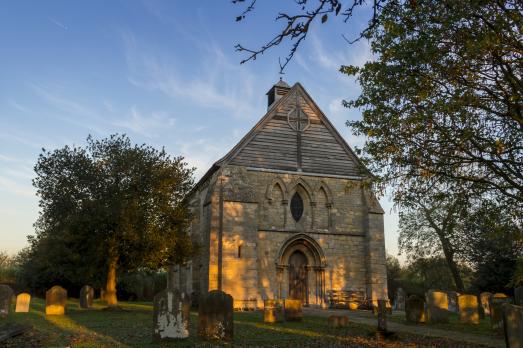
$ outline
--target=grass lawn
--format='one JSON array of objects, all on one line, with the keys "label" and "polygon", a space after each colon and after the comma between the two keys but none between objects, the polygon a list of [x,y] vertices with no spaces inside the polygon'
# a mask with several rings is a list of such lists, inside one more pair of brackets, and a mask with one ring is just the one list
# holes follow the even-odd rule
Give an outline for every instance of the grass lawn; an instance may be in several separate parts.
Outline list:
[{"label": "grass lawn", "polygon": [[5,320],[0,320],[0,326],[4,323],[20,323],[33,325],[32,330],[20,336],[11,339],[3,344],[7,347],[139,347],[212,347],[219,346],[292,347],[454,347],[468,347],[466,345],[447,340],[410,335],[399,335],[393,339],[381,343],[375,339],[373,327],[350,323],[348,328],[333,329],[327,326],[327,318],[311,316],[306,316],[303,322],[290,322],[272,325],[263,323],[262,312],[235,312],[234,343],[203,342],[198,339],[196,334],[197,314],[191,313],[190,337],[186,340],[156,343],[152,341],[152,303],[141,303],[123,302],[119,304],[128,311],[102,311],[103,305],[97,301],[92,309],[84,310],[79,308],[78,301],[70,300],[67,306],[67,314],[63,316],[45,316],[44,300],[32,299],[30,313],[13,313]]}]

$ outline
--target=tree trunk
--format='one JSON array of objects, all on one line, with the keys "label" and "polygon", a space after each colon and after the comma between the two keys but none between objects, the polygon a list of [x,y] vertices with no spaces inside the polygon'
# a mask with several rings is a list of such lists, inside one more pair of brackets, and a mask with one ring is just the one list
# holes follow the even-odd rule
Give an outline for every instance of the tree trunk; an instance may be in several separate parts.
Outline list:
[{"label": "tree trunk", "polygon": [[117,307],[118,303],[117,301],[116,288],[116,277],[117,265],[118,257],[111,257],[109,261],[106,285],[105,301],[109,307]]},{"label": "tree trunk", "polygon": [[458,292],[464,292],[464,285],[457,265],[453,257],[454,254],[450,245],[449,241],[441,234],[443,233],[438,233],[442,246],[445,258],[452,275],[455,284]]}]

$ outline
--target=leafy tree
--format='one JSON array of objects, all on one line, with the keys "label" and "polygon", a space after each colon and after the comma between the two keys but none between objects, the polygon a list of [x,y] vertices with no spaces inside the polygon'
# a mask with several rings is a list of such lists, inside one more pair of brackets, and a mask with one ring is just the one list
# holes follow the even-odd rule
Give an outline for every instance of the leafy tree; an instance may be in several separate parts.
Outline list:
[{"label": "leafy tree", "polygon": [[37,176],[33,183],[40,198],[40,216],[35,225],[37,232],[36,237],[30,239],[29,259],[33,261],[27,266],[45,270],[50,277],[62,277],[69,281],[80,279],[88,280],[105,278],[106,299],[110,307],[117,306],[116,287],[118,271],[130,271],[142,268],[156,268],[172,263],[180,263],[192,255],[195,250],[186,232],[190,216],[187,203],[184,199],[193,184],[192,174],[193,170],[188,168],[182,157],[170,157],[163,149],[159,151],[147,145],[132,145],[130,139],[124,135],[113,135],[100,141],[88,136],[86,147],[66,147],[52,151],[43,151],[35,167]]},{"label": "leafy tree", "polygon": [[388,298],[391,299],[395,298],[397,290],[401,287],[400,280],[403,274],[403,270],[397,258],[391,255],[387,255],[386,259],[387,279]]}]

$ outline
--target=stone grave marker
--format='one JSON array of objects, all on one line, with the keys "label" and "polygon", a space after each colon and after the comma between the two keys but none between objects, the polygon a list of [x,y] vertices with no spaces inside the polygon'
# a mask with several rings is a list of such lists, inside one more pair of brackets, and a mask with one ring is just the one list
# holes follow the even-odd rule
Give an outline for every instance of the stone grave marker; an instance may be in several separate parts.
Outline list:
[{"label": "stone grave marker", "polygon": [[459,318],[461,323],[472,324],[479,324],[479,318],[478,303],[477,296],[473,295],[469,295],[463,294],[464,295],[459,295],[458,299],[459,311]]},{"label": "stone grave marker", "polygon": [[18,312],[25,313],[29,312],[31,296],[29,293],[20,293],[16,298],[16,303],[15,312]]},{"label": "stone grave marker", "polygon": [[439,291],[429,290],[427,294],[427,322],[432,323],[449,323],[448,300],[447,293]]},{"label": "stone grave marker", "polygon": [[514,304],[518,306],[523,306],[523,286],[518,286],[520,287],[515,288],[514,293]]},{"label": "stone grave marker", "polygon": [[397,289],[394,304],[394,309],[400,311],[404,311],[405,309],[405,303],[406,299],[405,294],[405,292],[401,287]]},{"label": "stone grave marker", "polygon": [[377,305],[378,311],[378,331],[381,332],[386,332],[387,330],[387,304],[387,300],[378,300],[378,307]]},{"label": "stone grave marker", "polygon": [[302,304],[301,300],[287,299],[284,300],[285,314],[285,320],[288,321],[301,321],[303,317],[302,308]]},{"label": "stone grave marker", "polygon": [[502,293],[495,293],[490,299],[489,305],[490,309],[490,316],[491,328],[494,330],[499,331],[503,329],[503,304],[508,303],[510,305],[511,299]]},{"label": "stone grave marker", "polygon": [[264,323],[276,323],[285,321],[285,317],[284,300],[264,300]]},{"label": "stone grave marker", "polygon": [[328,326],[334,328],[343,327],[347,327],[348,325],[348,317],[344,315],[332,315],[328,317]]},{"label": "stone grave marker", "polygon": [[231,295],[219,290],[213,290],[208,293],[200,297],[199,304],[199,314],[198,318],[199,322],[198,329],[199,336],[204,339],[229,340],[233,340],[233,299]]},{"label": "stone grave marker", "polygon": [[490,316],[490,298],[492,297],[492,293],[488,292],[484,292],[479,295],[480,301],[480,316],[484,317],[486,316]]},{"label": "stone grave marker", "polygon": [[12,304],[14,293],[12,289],[7,285],[0,285],[0,318],[5,318],[8,316],[12,309]]},{"label": "stone grave marker", "polygon": [[407,298],[405,310],[406,310],[406,321],[413,323],[426,323],[425,310],[425,301],[421,298],[415,295],[412,295]]},{"label": "stone grave marker", "polygon": [[189,337],[189,323],[191,302],[189,296],[184,293],[174,289],[167,288],[156,295],[153,301],[153,317],[154,333],[153,335],[156,340],[167,338],[181,339]]},{"label": "stone grave marker", "polygon": [[505,303],[503,306],[503,326],[505,338],[506,346],[508,348],[519,348],[523,347],[523,306],[518,306]]},{"label": "stone grave marker", "polygon": [[92,307],[92,305],[94,297],[94,290],[91,286],[87,285],[85,285],[81,288],[80,293],[80,307],[83,308],[88,308]]},{"label": "stone grave marker", "polygon": [[460,294],[454,291],[449,291],[448,293],[447,291],[448,303],[448,311],[450,312],[457,313],[459,312],[458,301],[458,296],[460,296]]},{"label": "stone grave marker", "polygon": [[65,311],[67,299],[67,291],[59,285],[54,286],[46,292],[46,315],[61,315],[65,314]]}]

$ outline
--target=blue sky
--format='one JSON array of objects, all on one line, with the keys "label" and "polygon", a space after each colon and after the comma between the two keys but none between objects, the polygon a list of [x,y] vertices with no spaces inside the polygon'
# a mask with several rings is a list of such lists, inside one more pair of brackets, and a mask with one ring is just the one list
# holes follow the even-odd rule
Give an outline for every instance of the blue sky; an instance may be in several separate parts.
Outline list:
[{"label": "blue sky", "polygon": [[[114,133],[127,133],[134,142],[166,148],[173,155],[183,155],[196,169],[197,178],[216,160],[226,153],[266,112],[266,92],[279,78],[278,57],[287,55],[288,46],[281,47],[248,64],[239,65],[243,56],[233,49],[238,42],[248,47],[256,47],[276,33],[279,27],[274,21],[279,1],[260,1],[255,11],[239,24],[234,19],[243,9],[226,0],[192,1],[33,1],[16,0],[0,2],[0,190],[0,249],[13,254],[27,245],[26,236],[33,233],[32,225],[38,216],[38,199],[32,186],[33,167],[42,148],[53,149],[69,144],[84,145],[88,133],[99,138]],[[360,111],[342,108],[341,101],[358,95],[359,87],[355,80],[338,73],[340,64],[361,64],[372,58],[366,41],[349,46],[340,34],[353,37],[364,24],[367,12],[364,8],[349,25],[339,20],[329,20],[326,25],[316,24],[295,58],[288,66],[284,78],[289,84],[300,81],[351,146],[361,146],[363,139],[352,136],[345,124],[346,120],[360,118]],[[386,246],[389,253],[397,254],[397,215],[391,210],[392,206],[385,197],[381,201],[387,213],[385,220]],[[280,2],[291,8],[295,6],[292,0]]]}]

